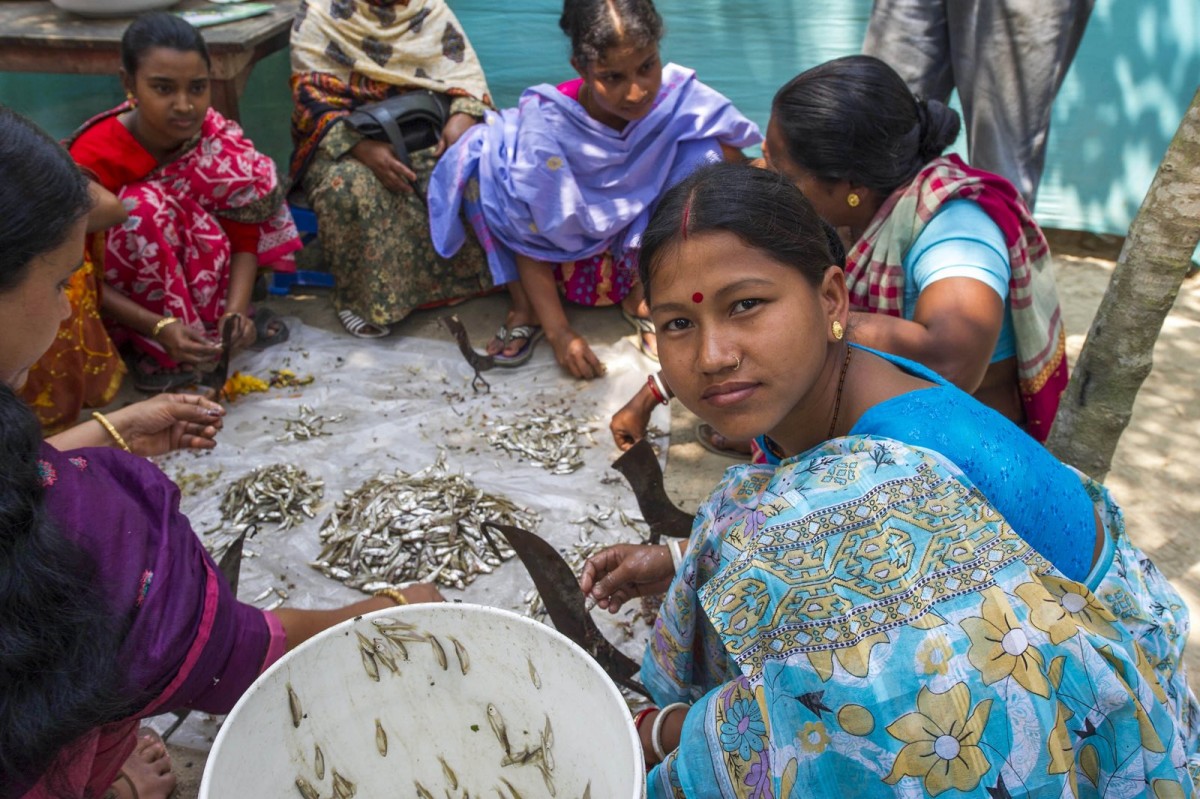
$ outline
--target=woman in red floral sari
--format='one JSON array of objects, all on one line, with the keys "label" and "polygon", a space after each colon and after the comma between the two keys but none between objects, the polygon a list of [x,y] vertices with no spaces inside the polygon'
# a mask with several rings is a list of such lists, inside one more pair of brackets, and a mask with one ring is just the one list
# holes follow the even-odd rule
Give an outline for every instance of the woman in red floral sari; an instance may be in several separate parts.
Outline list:
[{"label": "woman in red floral sari", "polygon": [[[103,278],[113,290],[104,294],[103,308],[115,341],[135,350],[134,384],[147,389],[163,389],[188,379],[193,368],[217,358],[220,325],[226,316],[248,317],[251,294],[258,267],[292,270],[291,254],[302,246],[286,205],[273,162],[253,148],[238,126],[210,108],[210,60],[200,32],[176,16],[164,13],[142,16],[123,35],[121,76],[129,101],[86,122],[69,143],[72,156],[99,183],[119,196],[129,213],[128,222],[108,232]],[[281,340],[287,330],[260,312],[256,324],[239,324],[234,349]]]}]

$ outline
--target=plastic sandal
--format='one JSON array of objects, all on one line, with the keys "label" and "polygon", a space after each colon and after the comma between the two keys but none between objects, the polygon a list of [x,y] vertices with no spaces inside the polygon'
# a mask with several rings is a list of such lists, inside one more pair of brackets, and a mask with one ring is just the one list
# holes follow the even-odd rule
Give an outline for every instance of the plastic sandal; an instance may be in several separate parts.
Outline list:
[{"label": "plastic sandal", "polygon": [[368,339],[382,338],[391,334],[390,326],[368,322],[352,311],[345,309],[338,312],[338,318],[349,333],[357,338]]},{"label": "plastic sandal", "polygon": [[[543,328],[539,325],[520,325],[508,330],[503,324],[501,327],[508,335],[502,339],[506,345],[514,339],[525,339],[526,343],[514,355],[508,356],[497,354],[493,356],[495,367],[512,368],[523,365],[530,360],[537,344],[544,337]],[[498,329],[496,338],[500,338]]]},{"label": "plastic sandal", "polygon": [[638,346],[641,353],[655,362],[660,362],[657,354],[644,339],[646,334],[656,335],[656,329],[653,321],[648,318],[635,316],[621,307],[621,315],[633,328],[638,335]]}]

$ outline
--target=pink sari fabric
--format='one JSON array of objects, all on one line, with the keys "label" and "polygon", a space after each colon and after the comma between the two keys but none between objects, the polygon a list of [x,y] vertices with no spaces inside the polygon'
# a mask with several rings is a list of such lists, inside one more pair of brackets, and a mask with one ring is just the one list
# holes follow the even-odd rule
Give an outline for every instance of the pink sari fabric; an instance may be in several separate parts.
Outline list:
[{"label": "pink sari fabric", "polygon": [[846,258],[846,280],[853,309],[898,316],[904,316],[904,255],[943,203],[957,199],[975,200],[1002,231],[1006,239],[1011,270],[1010,301],[1017,350],[1019,386],[1026,417],[1025,428],[1037,441],[1046,441],[1068,378],[1064,328],[1047,241],[1016,189],[1003,177],[967,166],[956,154],[932,159],[908,185],[898,188],[885,202]]},{"label": "pink sari fabric", "polygon": [[[302,246],[270,158],[257,152],[238,126],[210,108],[195,141],[186,145],[180,157],[159,166],[116,117],[129,108],[125,104],[88,121],[74,137],[71,149],[77,160],[120,198],[131,215],[125,224],[108,232],[105,262],[105,282],[155,314],[175,316],[195,330],[218,337],[217,324],[226,307],[233,247],[226,227],[257,227],[257,262],[278,271],[295,271],[292,254]],[[128,328],[112,326],[113,338],[119,343],[129,342],[165,367],[175,366],[158,343]]]}]

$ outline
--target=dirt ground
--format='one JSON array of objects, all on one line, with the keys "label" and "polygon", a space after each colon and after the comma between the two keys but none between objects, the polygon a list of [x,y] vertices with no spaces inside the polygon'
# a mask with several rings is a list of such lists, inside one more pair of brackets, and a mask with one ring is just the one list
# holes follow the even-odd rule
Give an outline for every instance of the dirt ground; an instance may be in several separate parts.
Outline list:
[{"label": "dirt ground", "polygon": [[[1194,617],[1200,608],[1200,493],[1189,482],[1197,474],[1191,457],[1200,451],[1200,285],[1200,277],[1186,280],[1156,346],[1153,370],[1141,389],[1130,425],[1123,435],[1107,483],[1123,505],[1130,535],[1181,591]],[[1119,251],[1119,239],[1050,230],[1058,284],[1067,327],[1069,358],[1075,360],[1101,299]],[[674,402],[666,479],[668,491],[680,506],[691,511],[705,498],[730,460],[707,452],[695,442],[694,429],[698,419]],[[273,299],[270,304],[279,314],[300,316],[307,323],[342,334],[326,299],[318,294]],[[207,752],[171,747],[180,784],[176,794],[179,799],[196,798]],[[586,336],[612,341],[630,332],[615,312],[580,313],[580,329]],[[505,306],[501,296],[473,300],[457,309],[461,317],[473,319],[472,328],[489,329],[500,320]],[[442,335],[435,327],[436,313],[418,313],[408,320],[392,335],[436,337]],[[1200,635],[1192,631],[1187,662],[1194,674],[1200,666]]]}]

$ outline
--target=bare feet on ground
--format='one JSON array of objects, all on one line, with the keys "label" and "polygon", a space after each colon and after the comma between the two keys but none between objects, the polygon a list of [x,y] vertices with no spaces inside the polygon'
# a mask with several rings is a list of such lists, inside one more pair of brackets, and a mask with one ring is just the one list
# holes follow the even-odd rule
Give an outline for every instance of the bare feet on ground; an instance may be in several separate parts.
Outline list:
[{"label": "bare feet on ground", "polygon": [[138,741],[134,751],[122,766],[121,775],[113,784],[106,796],[115,799],[167,799],[176,786],[176,778],[172,771],[170,757],[162,740],[157,733],[143,728],[139,733]]}]

